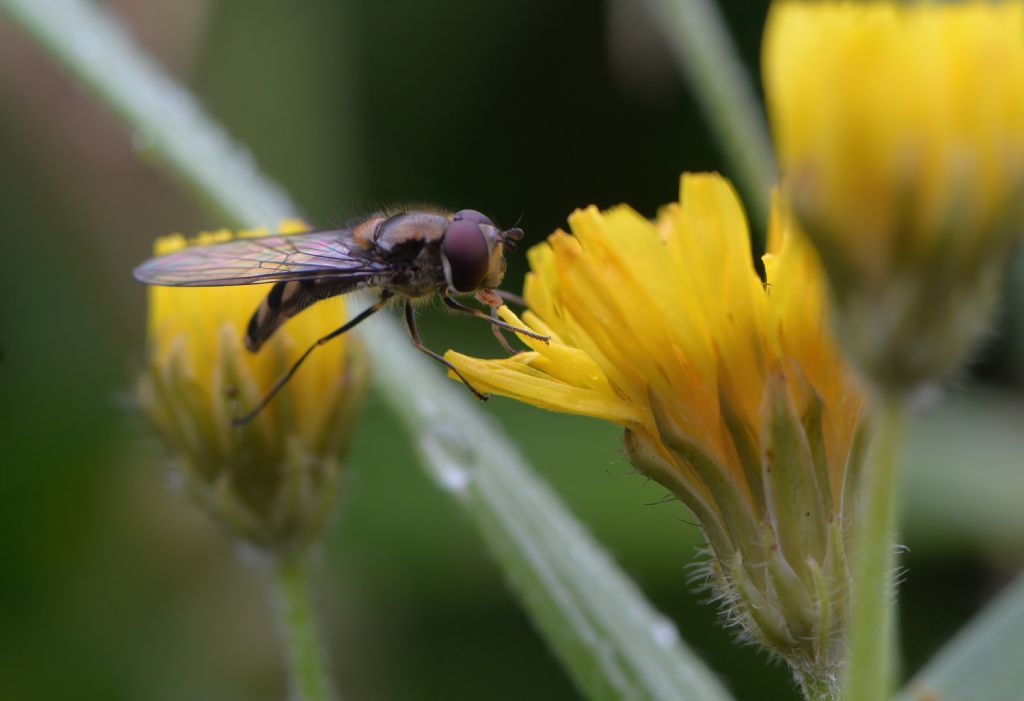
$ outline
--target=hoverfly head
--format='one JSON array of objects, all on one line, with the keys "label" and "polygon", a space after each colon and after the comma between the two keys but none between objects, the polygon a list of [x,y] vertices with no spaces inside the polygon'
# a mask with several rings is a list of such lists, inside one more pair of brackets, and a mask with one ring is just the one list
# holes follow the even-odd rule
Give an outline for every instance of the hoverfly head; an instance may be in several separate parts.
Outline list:
[{"label": "hoverfly head", "polygon": [[[488,217],[475,210],[461,210],[454,214],[446,230],[442,243],[441,257],[446,279],[450,287],[458,292],[470,292],[484,287],[491,288],[499,285],[506,269],[502,253],[507,243],[507,232],[500,231]],[[520,232],[516,238],[521,238],[523,232],[516,230]]]}]

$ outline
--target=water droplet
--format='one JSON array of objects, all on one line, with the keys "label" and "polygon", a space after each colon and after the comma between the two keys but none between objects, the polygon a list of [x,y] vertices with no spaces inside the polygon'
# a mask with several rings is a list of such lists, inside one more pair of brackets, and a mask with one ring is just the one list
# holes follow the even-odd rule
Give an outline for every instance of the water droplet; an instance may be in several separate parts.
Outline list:
[{"label": "water droplet", "polygon": [[444,470],[441,474],[441,483],[442,487],[449,491],[457,493],[463,492],[468,488],[470,481],[468,472],[458,467],[452,467]]},{"label": "water droplet", "polygon": [[455,494],[460,494],[467,489],[471,481],[471,476],[457,456],[461,452],[457,443],[453,447],[450,443],[450,437],[443,436],[436,432],[425,432],[420,440],[420,447],[426,455],[428,465],[434,475],[436,482],[444,489]]},{"label": "water droplet", "polygon": [[652,634],[654,639],[660,646],[667,649],[676,645],[680,641],[678,630],[673,622],[663,616],[659,616],[653,625]]}]

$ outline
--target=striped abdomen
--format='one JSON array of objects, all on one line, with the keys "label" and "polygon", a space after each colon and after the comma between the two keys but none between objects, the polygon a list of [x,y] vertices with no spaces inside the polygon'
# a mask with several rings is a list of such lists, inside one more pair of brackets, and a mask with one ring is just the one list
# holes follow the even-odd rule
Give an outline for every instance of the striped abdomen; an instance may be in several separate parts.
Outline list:
[{"label": "striped abdomen", "polygon": [[[357,289],[357,285],[353,280],[348,280],[340,282],[335,278],[326,277],[276,282],[249,321],[245,337],[245,344],[248,351],[256,352],[284,322],[316,302]],[[325,328],[325,334],[331,330]]]}]

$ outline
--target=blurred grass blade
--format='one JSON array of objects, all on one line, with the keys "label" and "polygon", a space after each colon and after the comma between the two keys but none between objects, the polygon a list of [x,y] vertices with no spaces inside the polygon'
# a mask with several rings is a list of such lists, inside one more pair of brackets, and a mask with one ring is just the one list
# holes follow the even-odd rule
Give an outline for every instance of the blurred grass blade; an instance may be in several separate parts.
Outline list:
[{"label": "blurred grass blade", "polygon": [[[544,484],[535,477],[499,430],[467,398],[464,389],[444,378],[437,368],[416,352],[394,322],[381,318],[362,327],[364,339],[373,350],[376,381],[415,439],[426,464],[437,483],[454,494],[476,522],[527,609],[581,689],[594,699],[686,699],[712,701],[730,698],[712,674],[679,640],[674,627],[653,609]],[[119,115],[134,132],[135,142],[228,216],[236,226],[264,225],[297,213],[288,196],[258,171],[250,155],[213,124],[193,98],[138,49],[115,21],[93,4],[75,0],[0,0],[0,7]]]},{"label": "blurred grass blade", "polygon": [[1024,576],[1020,576],[1006,590],[951,641],[914,677],[896,701],[921,701],[927,699],[946,701],[1020,701],[1024,692],[1024,608]]},{"label": "blurred grass blade", "polygon": [[[645,0],[681,71],[688,80],[712,131],[716,136],[734,171],[726,174],[739,184],[754,230],[762,230],[768,220],[770,191],[776,179],[776,167],[764,113],[721,14],[714,0]],[[629,2],[633,0],[614,0],[618,2]]]},{"label": "blurred grass blade", "polygon": [[224,130],[211,121],[194,98],[133,44],[118,23],[94,4],[80,0],[2,0],[0,6],[45,49],[97,95],[132,129],[132,142],[141,155],[156,159],[181,178],[211,205],[240,225],[265,225],[296,213],[296,208],[282,188],[261,176],[250,153],[231,139]]},{"label": "blurred grass blade", "polygon": [[929,550],[947,554],[953,552],[969,553],[986,552],[1018,553],[1024,551],[1024,468],[1021,457],[1024,453],[1024,403],[1016,394],[975,388],[948,398],[914,421],[906,454],[906,482],[902,490],[905,496],[907,518],[902,538],[918,553]]},{"label": "blurred grass blade", "polygon": [[[418,447],[439,484],[443,485],[467,507],[536,623],[590,699],[726,699],[730,696],[680,642],[675,626],[647,604],[634,584],[621,573],[546,485],[531,476],[519,453],[506,444],[493,442],[499,433],[488,416],[474,410],[473,401],[461,393],[449,397],[447,382],[429,366],[418,380],[419,388],[412,403],[402,377],[384,372],[378,379],[384,392],[410,425],[429,415],[434,421],[417,434]],[[405,344],[396,341],[373,352],[387,356],[387,366],[405,357]]]}]

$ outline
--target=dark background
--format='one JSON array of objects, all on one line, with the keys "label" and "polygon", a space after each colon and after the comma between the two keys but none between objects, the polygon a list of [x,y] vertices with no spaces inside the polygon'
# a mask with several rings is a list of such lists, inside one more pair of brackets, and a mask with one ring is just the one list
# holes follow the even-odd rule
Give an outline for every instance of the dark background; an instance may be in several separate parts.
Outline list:
[{"label": "dark background", "polygon": [[[224,223],[169,177],[135,157],[131,135],[9,25],[0,23],[0,234],[3,249],[0,301],[0,699],[281,699],[285,690],[264,580],[171,486],[161,450],[131,405],[131,389],[143,357],[145,294],[129,275],[159,234],[221,227]],[[633,3],[455,0],[371,2],[256,0],[110,1],[142,44],[160,59],[296,198],[314,224],[329,225],[385,204],[421,202],[480,209],[507,226],[519,218],[531,244],[553,231],[576,206],[628,203],[647,215],[675,197],[681,170],[730,170],[657,35]],[[518,607],[468,520],[426,479],[388,408],[372,394],[360,423],[340,510],[317,568],[317,586],[336,679],[346,699],[566,699],[577,694]],[[487,404],[543,474],[740,699],[796,699],[786,671],[751,649],[735,647],[686,579],[696,537],[678,503],[656,505],[664,492],[629,473],[615,427],[496,400]],[[1020,561],[1021,539],[1011,534],[998,549],[928,534],[960,532],[955,512],[916,518],[912,508],[903,609],[907,671],[912,671],[1003,583]],[[1020,307],[1009,307],[975,369],[956,386],[983,385],[1018,409],[1022,347],[1014,341]],[[491,334],[476,322],[430,310],[420,324],[429,346],[497,355]],[[744,57],[755,76],[765,4],[734,1],[724,7]],[[525,266],[515,255],[506,280],[517,289]],[[973,453],[971,470],[988,456]]]}]

